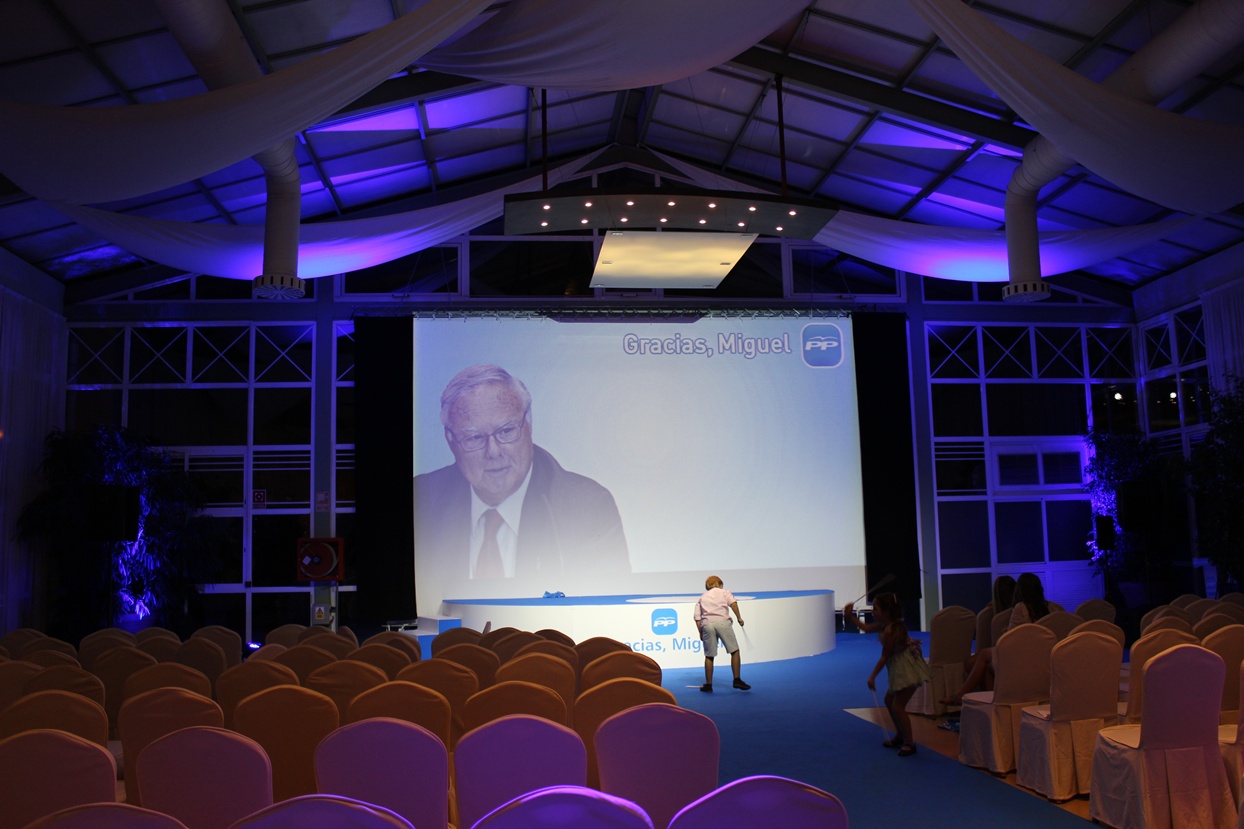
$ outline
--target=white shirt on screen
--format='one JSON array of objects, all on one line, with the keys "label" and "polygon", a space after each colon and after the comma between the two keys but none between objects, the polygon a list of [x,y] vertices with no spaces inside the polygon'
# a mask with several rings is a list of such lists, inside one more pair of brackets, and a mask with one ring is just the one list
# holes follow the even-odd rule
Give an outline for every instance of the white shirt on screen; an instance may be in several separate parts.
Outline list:
[{"label": "white shirt on screen", "polygon": [[[530,469],[520,486],[512,495],[495,507],[501,516],[504,522],[497,532],[497,541],[506,578],[514,578],[516,571],[517,544],[523,504],[531,476]],[[480,549],[484,536],[484,513],[493,507],[482,501],[472,488],[471,493],[471,522],[470,550],[468,578],[473,578]]]}]

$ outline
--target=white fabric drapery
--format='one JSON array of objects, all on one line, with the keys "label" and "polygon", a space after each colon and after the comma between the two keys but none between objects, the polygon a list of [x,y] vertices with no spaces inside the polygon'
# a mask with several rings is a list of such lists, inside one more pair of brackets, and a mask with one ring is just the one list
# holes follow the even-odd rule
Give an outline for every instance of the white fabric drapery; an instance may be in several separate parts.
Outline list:
[{"label": "white fabric drapery", "polygon": [[117,107],[49,107],[0,101],[0,170],[29,194],[52,201],[90,204],[130,198],[180,184],[231,165],[279,143],[328,116],[405,67],[475,17],[490,0],[429,0],[412,12],[341,47],[262,78],[196,96],[165,102]]},{"label": "white fabric drapery", "polygon": [[626,3],[584,2],[580,0],[514,0],[493,17],[461,37],[434,50],[417,61],[421,67],[507,84],[535,87],[596,91],[611,91],[657,85],[687,78],[732,59],[805,9],[808,0],[630,0]]},{"label": "white fabric drapery", "polygon": [[1244,330],[1239,323],[1244,317],[1244,281],[1237,280],[1221,288],[1210,291],[1202,296],[1202,303],[1211,385],[1216,389],[1225,391],[1228,386],[1228,378],[1233,375],[1244,380]]},{"label": "white fabric drapery", "polygon": [[1214,123],[1175,114],[1122,96],[1045,57],[958,0],[908,0],[958,57],[996,94],[1047,139],[1088,169],[1131,193],[1170,208],[1196,214],[1218,213],[1244,201],[1244,127]]}]

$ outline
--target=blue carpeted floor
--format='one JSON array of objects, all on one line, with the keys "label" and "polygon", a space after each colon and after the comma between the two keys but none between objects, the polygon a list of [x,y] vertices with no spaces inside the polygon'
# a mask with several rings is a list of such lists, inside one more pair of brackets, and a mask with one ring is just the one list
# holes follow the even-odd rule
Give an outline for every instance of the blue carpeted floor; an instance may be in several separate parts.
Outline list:
[{"label": "blue carpeted floor", "polygon": [[[1011,829],[1071,827],[1085,829],[1086,821],[1049,803],[928,749],[904,759],[881,747],[881,728],[845,711],[877,705],[865,681],[880,652],[876,637],[839,633],[836,650],[820,656],[748,666],[744,649],[743,677],[754,687],[749,693],[731,690],[728,659],[719,658],[713,695],[698,691],[704,675],[701,669],[665,670],[663,685],[673,692],[682,706],[706,714],[717,723],[722,739],[720,779],[722,783],[753,774],[774,774],[797,779],[836,794],[847,807],[853,829],[896,829],[907,826],[954,829],[992,819],[1003,821]],[[884,690],[884,672],[879,679],[878,699]]]}]

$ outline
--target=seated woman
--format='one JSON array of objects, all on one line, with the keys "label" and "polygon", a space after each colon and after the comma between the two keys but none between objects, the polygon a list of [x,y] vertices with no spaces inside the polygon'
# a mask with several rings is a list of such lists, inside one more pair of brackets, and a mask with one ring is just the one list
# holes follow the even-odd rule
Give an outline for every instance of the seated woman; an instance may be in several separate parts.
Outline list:
[{"label": "seated woman", "polygon": [[[1049,613],[1050,609],[1044,595],[1044,590],[1039,577],[1032,573],[1023,573],[1015,582],[1014,603],[1006,630],[1010,630],[1022,624],[1036,621]],[[961,706],[963,696],[976,690],[992,675],[994,648],[990,647],[978,651],[969,661],[968,674],[959,690],[952,696],[938,701],[943,705],[952,706]]]}]

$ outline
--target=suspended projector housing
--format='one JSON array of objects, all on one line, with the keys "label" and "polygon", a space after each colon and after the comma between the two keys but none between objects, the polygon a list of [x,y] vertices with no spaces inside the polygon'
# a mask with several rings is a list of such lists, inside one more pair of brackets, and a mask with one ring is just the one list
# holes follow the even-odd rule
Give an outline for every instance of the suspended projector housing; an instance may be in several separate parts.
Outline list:
[{"label": "suspended projector housing", "polygon": [[505,198],[505,233],[511,236],[590,229],[606,231],[590,286],[610,288],[715,288],[760,234],[811,240],[837,211],[823,203],[761,194],[706,191],[687,192],[608,193],[595,190],[558,190],[554,193],[514,194]]}]

